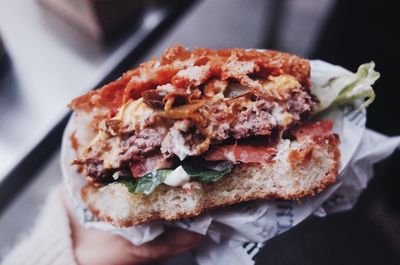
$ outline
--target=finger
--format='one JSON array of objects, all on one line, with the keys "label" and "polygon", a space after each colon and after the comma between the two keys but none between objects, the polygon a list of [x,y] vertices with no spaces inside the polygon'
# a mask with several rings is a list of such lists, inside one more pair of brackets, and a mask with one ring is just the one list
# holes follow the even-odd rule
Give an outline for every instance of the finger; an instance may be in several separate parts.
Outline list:
[{"label": "finger", "polygon": [[149,262],[153,262],[159,260],[165,259],[188,251],[196,247],[201,241],[203,237],[202,235],[187,230],[179,229],[173,229],[165,232],[158,237],[154,240],[145,244],[136,247],[132,249],[133,254],[137,257],[144,263]]},{"label": "finger", "polygon": [[132,253],[131,249],[135,247],[132,243],[118,235],[111,234],[111,233],[95,229],[83,227],[78,221],[75,216],[74,211],[71,205],[65,188],[60,187],[62,195],[69,219],[71,230],[72,243],[76,260],[77,260],[78,264],[85,265],[87,264],[106,265],[112,264],[117,265],[140,264],[142,259],[137,259]]},{"label": "finger", "polygon": [[77,236],[81,234],[82,233],[77,233],[83,229],[83,228],[76,219],[70,200],[67,189],[65,185],[61,185],[57,188],[60,190],[61,197],[63,201],[65,207],[67,211],[67,214],[69,221],[71,229],[71,234],[73,246],[75,247],[77,239]]}]

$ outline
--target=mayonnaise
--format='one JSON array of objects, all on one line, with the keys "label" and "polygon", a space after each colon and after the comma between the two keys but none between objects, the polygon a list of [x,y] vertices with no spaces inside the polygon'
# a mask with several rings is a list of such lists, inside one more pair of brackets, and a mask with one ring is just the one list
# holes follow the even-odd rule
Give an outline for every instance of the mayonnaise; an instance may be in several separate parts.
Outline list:
[{"label": "mayonnaise", "polygon": [[190,177],[185,171],[182,166],[179,166],[166,177],[163,183],[170,186],[182,186],[190,181]]}]

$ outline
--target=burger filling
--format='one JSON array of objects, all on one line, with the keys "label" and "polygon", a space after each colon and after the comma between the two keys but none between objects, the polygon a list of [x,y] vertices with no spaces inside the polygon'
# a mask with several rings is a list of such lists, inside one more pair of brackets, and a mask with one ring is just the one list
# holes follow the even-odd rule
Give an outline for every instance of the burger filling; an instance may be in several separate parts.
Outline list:
[{"label": "burger filling", "polygon": [[[173,186],[184,186],[191,179],[207,182],[216,181],[232,170],[235,166],[245,163],[272,163],[277,153],[277,145],[285,138],[296,138],[293,130],[312,114],[313,108],[317,101],[309,90],[309,68],[308,63],[295,57],[304,68],[306,79],[296,75],[296,69],[280,66],[274,66],[273,56],[279,56],[272,52],[270,65],[261,61],[257,63],[246,58],[241,59],[240,54],[254,57],[242,49],[240,53],[227,55],[222,52],[218,55],[200,57],[188,64],[189,59],[176,59],[172,62],[166,60],[172,56],[165,56],[161,61],[148,65],[141,65],[142,73],[132,72],[128,79],[126,75],[99,92],[91,92],[72,103],[72,108],[93,112],[96,103],[107,107],[107,114],[99,117],[94,125],[96,135],[92,141],[81,150],[74,164],[80,165],[92,184],[101,185],[120,180],[130,186],[130,190],[148,194],[161,183]],[[186,56],[184,52],[173,53]],[[103,102],[101,97],[108,99]],[[258,56],[263,55],[253,51]]]}]

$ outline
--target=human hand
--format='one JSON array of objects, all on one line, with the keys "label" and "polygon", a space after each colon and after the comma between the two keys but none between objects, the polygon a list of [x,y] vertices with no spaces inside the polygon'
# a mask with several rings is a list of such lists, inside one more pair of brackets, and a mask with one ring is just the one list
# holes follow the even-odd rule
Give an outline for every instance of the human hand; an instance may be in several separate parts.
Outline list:
[{"label": "human hand", "polygon": [[79,265],[89,265],[93,264],[100,265],[126,265],[147,264],[165,260],[170,257],[186,252],[195,247],[201,242],[202,235],[181,229],[173,229],[165,232],[154,240],[139,246],[134,245],[122,237],[117,235],[95,229],[88,229],[83,227],[75,218],[73,210],[69,204],[65,189],[63,192],[64,203],[67,209],[72,233],[72,240],[75,257]]}]

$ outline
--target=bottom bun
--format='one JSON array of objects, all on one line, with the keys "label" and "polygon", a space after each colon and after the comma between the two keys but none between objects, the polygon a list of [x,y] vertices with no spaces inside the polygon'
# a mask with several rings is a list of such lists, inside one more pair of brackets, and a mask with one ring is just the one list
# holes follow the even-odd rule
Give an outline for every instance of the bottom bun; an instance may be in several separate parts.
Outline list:
[{"label": "bottom bun", "polygon": [[189,190],[178,187],[173,187],[162,184],[150,195],[130,193],[124,185],[119,183],[112,183],[99,188],[88,185],[82,189],[82,196],[87,205],[97,218],[119,227],[124,227],[147,223],[158,220],[177,220],[197,216],[203,212],[214,208],[246,201],[261,199],[298,199],[308,195],[314,195],[323,190],[329,185],[335,182],[338,172],[339,158],[340,154],[338,148],[339,138],[335,135],[330,135],[322,139],[315,140],[307,139],[302,142],[291,142],[284,139],[278,146],[278,155],[268,164],[241,164],[220,180],[214,183],[203,183],[191,181]]}]

